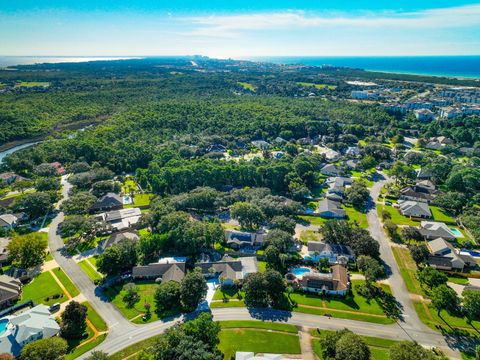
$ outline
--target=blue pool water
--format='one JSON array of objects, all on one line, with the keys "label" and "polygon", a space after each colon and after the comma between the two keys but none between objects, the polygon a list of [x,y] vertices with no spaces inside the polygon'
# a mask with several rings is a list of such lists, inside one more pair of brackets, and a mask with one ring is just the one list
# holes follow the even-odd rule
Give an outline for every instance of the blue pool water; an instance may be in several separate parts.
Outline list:
[{"label": "blue pool water", "polygon": [[297,276],[300,276],[306,273],[308,273],[312,271],[308,268],[304,267],[296,267],[298,268],[293,268],[290,272],[293,274]]},{"label": "blue pool water", "polygon": [[454,228],[450,228],[451,232],[453,233],[455,237],[463,237],[462,233],[458,230]]},{"label": "blue pool water", "polygon": [[4,319],[5,320],[0,320],[0,334],[2,334],[6,331],[8,323],[8,320]]}]

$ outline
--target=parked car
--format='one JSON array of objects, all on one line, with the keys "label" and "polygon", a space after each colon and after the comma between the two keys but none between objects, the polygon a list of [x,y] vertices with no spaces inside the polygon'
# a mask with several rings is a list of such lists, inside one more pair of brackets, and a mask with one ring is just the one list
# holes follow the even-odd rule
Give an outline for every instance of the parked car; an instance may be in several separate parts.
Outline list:
[{"label": "parked car", "polygon": [[56,303],[52,304],[49,308],[49,311],[52,313],[54,313],[60,310],[60,303]]}]

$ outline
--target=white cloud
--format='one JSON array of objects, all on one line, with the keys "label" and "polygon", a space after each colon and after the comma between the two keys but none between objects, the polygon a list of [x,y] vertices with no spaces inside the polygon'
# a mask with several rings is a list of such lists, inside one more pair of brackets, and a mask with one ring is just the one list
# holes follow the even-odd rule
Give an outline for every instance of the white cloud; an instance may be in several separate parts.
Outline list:
[{"label": "white cloud", "polygon": [[423,28],[456,28],[476,26],[480,25],[480,4],[474,5],[445,8],[432,9],[414,12],[366,12],[354,14],[326,13],[311,13],[303,11],[293,11],[262,13],[249,13],[233,15],[216,15],[186,18],[182,20],[193,24],[193,31],[188,35],[220,37],[238,37],[243,32],[261,30],[267,30],[286,29],[290,30],[306,28],[333,27],[337,26],[344,27],[354,27]]}]

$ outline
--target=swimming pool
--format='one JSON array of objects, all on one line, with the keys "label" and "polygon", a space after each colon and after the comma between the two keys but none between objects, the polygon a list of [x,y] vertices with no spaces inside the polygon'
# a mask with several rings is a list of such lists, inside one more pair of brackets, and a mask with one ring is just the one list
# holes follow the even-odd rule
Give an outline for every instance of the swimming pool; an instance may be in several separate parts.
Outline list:
[{"label": "swimming pool", "polygon": [[463,237],[463,235],[458,229],[454,228],[450,228],[450,230],[454,235],[456,237]]},{"label": "swimming pool", "polygon": [[290,272],[296,276],[302,276],[303,274],[311,272],[312,271],[308,268],[304,267],[298,267],[291,269],[291,271]]},{"label": "swimming pool", "polygon": [[4,333],[6,331],[7,327],[7,326],[9,322],[7,319],[3,319],[1,320],[0,321],[0,335]]}]

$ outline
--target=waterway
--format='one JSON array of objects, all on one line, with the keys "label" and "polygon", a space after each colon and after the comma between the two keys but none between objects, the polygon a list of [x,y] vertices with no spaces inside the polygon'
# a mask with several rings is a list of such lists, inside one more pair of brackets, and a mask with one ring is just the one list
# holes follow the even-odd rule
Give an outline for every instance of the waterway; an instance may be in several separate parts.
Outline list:
[{"label": "waterway", "polygon": [[24,143],[0,152],[0,164],[2,164],[4,160],[5,157],[16,152],[17,151],[33,146],[41,142],[42,141],[35,141],[37,142],[32,142]]}]

